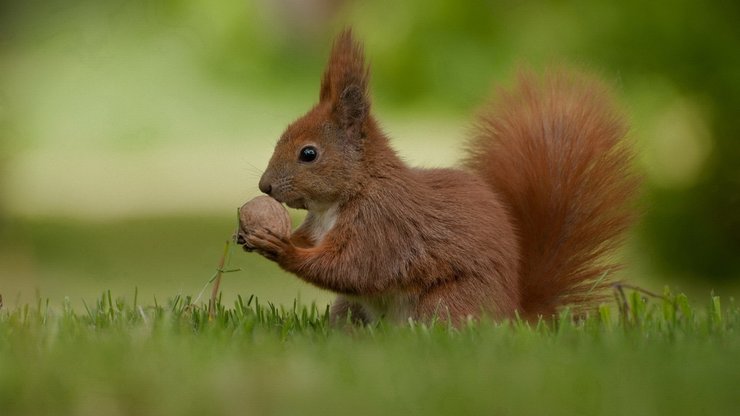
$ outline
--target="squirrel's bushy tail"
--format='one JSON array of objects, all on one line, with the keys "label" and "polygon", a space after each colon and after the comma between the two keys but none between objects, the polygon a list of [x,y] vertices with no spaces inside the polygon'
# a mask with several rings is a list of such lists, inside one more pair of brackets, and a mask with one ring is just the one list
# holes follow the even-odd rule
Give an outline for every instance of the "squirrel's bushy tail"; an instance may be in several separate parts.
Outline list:
[{"label": "squirrel's bushy tail", "polygon": [[632,149],[625,141],[626,123],[610,98],[608,89],[598,81],[583,74],[554,69],[540,78],[527,71],[521,72],[513,89],[500,91],[497,98],[479,117],[474,136],[469,144],[466,165],[489,183],[508,205],[518,231],[521,259],[520,271],[521,313],[529,317],[555,313],[561,306],[572,305],[577,308],[592,306],[603,298],[616,266],[609,257],[621,241],[634,216],[633,204],[639,181],[631,169]]}]

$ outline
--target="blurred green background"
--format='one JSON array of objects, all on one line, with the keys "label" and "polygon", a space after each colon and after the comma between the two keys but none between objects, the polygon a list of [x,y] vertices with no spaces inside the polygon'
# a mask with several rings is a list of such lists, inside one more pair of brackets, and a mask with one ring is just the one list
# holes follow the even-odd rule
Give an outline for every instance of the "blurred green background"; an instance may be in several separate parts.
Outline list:
[{"label": "blurred green background", "polygon": [[[225,241],[233,232],[235,207],[256,194],[258,178],[282,129],[317,100],[319,78],[334,34],[346,25],[354,25],[372,64],[375,111],[405,159],[422,166],[454,165],[473,113],[500,83],[505,85],[521,64],[541,68],[553,63],[566,63],[593,69],[610,82],[630,115],[641,168],[647,176],[643,219],[623,255],[628,266],[622,277],[657,291],[664,285],[705,296],[713,289],[724,296],[740,293],[740,77],[740,4],[736,1],[574,2],[484,1],[478,2],[432,1],[251,0],[210,2],[191,0],[142,1],[36,0],[0,3],[0,293],[7,305],[32,301],[39,295],[56,302],[67,296],[75,305],[110,288],[116,295],[132,296],[136,287],[142,300],[197,293],[214,271]],[[227,302],[238,293],[255,294],[267,301],[290,304],[297,295],[304,301],[326,302],[331,295],[306,286],[263,259],[238,252],[233,263],[245,271],[227,275],[222,285]]]}]

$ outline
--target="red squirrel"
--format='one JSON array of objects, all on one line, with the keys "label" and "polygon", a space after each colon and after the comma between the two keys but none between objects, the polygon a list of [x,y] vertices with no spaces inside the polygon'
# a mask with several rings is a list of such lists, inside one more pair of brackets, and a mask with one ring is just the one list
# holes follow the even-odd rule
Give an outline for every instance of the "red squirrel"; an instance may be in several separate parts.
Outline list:
[{"label": "red squirrel", "polygon": [[305,221],[287,238],[264,229],[239,238],[258,252],[308,283],[339,294],[331,309],[331,321],[351,320],[364,323],[385,319],[394,322],[441,319],[459,322],[484,316],[502,319],[520,316],[531,319],[556,313],[566,305],[582,311],[602,300],[616,266],[609,259],[634,217],[632,203],[639,182],[631,171],[632,150],[624,138],[628,129],[602,84],[588,76],[555,69],[540,77],[522,71],[513,89],[499,91],[497,99],[481,111],[460,169],[423,169],[410,167],[397,155],[372,114],[368,90],[369,74],[362,46],[348,28],[337,36],[320,86],[319,103],[285,129],[259,182],[260,191],[293,208],[308,210]]}]

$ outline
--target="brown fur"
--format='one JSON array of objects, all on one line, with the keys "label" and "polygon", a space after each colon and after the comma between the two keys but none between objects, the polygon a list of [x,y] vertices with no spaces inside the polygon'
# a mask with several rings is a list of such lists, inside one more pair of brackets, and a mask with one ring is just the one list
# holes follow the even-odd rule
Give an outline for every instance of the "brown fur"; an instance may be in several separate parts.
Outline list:
[{"label": "brown fur", "polygon": [[469,143],[469,156],[466,164],[481,177],[507,202],[518,229],[521,256],[520,271],[521,309],[528,316],[553,314],[562,305],[571,305],[576,309],[594,305],[609,286],[617,266],[609,261],[609,256],[620,243],[634,216],[632,202],[638,186],[638,179],[630,170],[633,153],[624,138],[628,130],[622,116],[615,108],[604,85],[586,75],[553,71],[539,79],[530,73],[522,72],[513,91],[500,91],[498,99],[481,114],[475,138]]},{"label": "brown fur", "polygon": [[[532,314],[554,312],[557,307],[572,301],[582,304],[596,298],[588,289],[606,268],[598,262],[612,247],[627,223],[623,206],[633,190],[624,173],[630,154],[619,145],[624,129],[602,98],[601,87],[559,75],[549,76],[541,85],[526,75],[515,94],[504,93],[500,103],[483,116],[466,165],[469,170],[411,168],[401,161],[371,115],[368,88],[369,73],[360,47],[348,29],[338,36],[322,81],[319,103],[304,116],[289,126],[279,141],[259,185],[282,203],[309,211],[305,221],[288,240],[263,230],[245,238],[257,251],[305,281],[340,294],[331,311],[335,320],[351,314],[356,321],[369,322],[383,317],[401,323],[409,318],[426,320],[434,316],[459,320],[486,314],[499,318],[512,316],[516,310]],[[298,157],[303,146],[316,146],[319,155],[313,163],[300,162]]]}]

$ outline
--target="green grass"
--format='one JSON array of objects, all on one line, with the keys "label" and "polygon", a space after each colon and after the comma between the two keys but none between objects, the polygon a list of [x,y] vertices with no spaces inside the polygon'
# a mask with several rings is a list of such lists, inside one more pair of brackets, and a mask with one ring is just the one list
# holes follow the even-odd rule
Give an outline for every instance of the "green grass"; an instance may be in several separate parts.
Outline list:
[{"label": "green grass", "polygon": [[[204,309],[210,290],[206,290],[197,307],[190,305],[212,273],[234,228],[232,216],[222,217],[142,218],[92,224],[62,219],[13,220],[0,230],[0,290],[5,304],[0,310],[0,416],[46,414],[104,415],[189,414],[409,414],[583,415],[604,414],[733,414],[740,404],[738,389],[740,382],[740,313],[732,298],[737,289],[715,288],[724,298],[709,298],[706,284],[689,291],[691,304],[683,296],[643,299],[628,293],[629,315],[623,317],[615,305],[584,321],[574,322],[566,318],[535,327],[515,322],[494,324],[487,322],[454,331],[442,325],[330,329],[324,310],[330,295],[307,286],[257,255],[235,252],[228,268],[239,267],[243,271],[222,276],[222,304],[212,320]],[[653,288],[664,283],[646,279],[636,283]],[[632,281],[643,274],[632,271],[621,276]],[[315,309],[293,304],[297,296]],[[676,281],[680,291],[687,291],[686,282]]]},{"label": "green grass", "polygon": [[647,300],[634,293],[628,295],[625,309],[602,307],[596,315],[577,322],[566,315],[540,324],[481,322],[456,330],[443,324],[330,328],[325,308],[300,306],[278,307],[239,297],[232,305],[219,304],[212,317],[203,304],[193,305],[189,297],[176,297],[166,302],[143,305],[137,297],[122,299],[107,292],[79,312],[69,304],[53,305],[45,301],[0,310],[0,407],[2,415],[67,414],[176,414],[180,415],[227,414],[420,414],[575,415],[734,414],[739,404],[740,368],[740,310],[734,302],[712,297],[706,307],[693,307],[683,295]]}]

